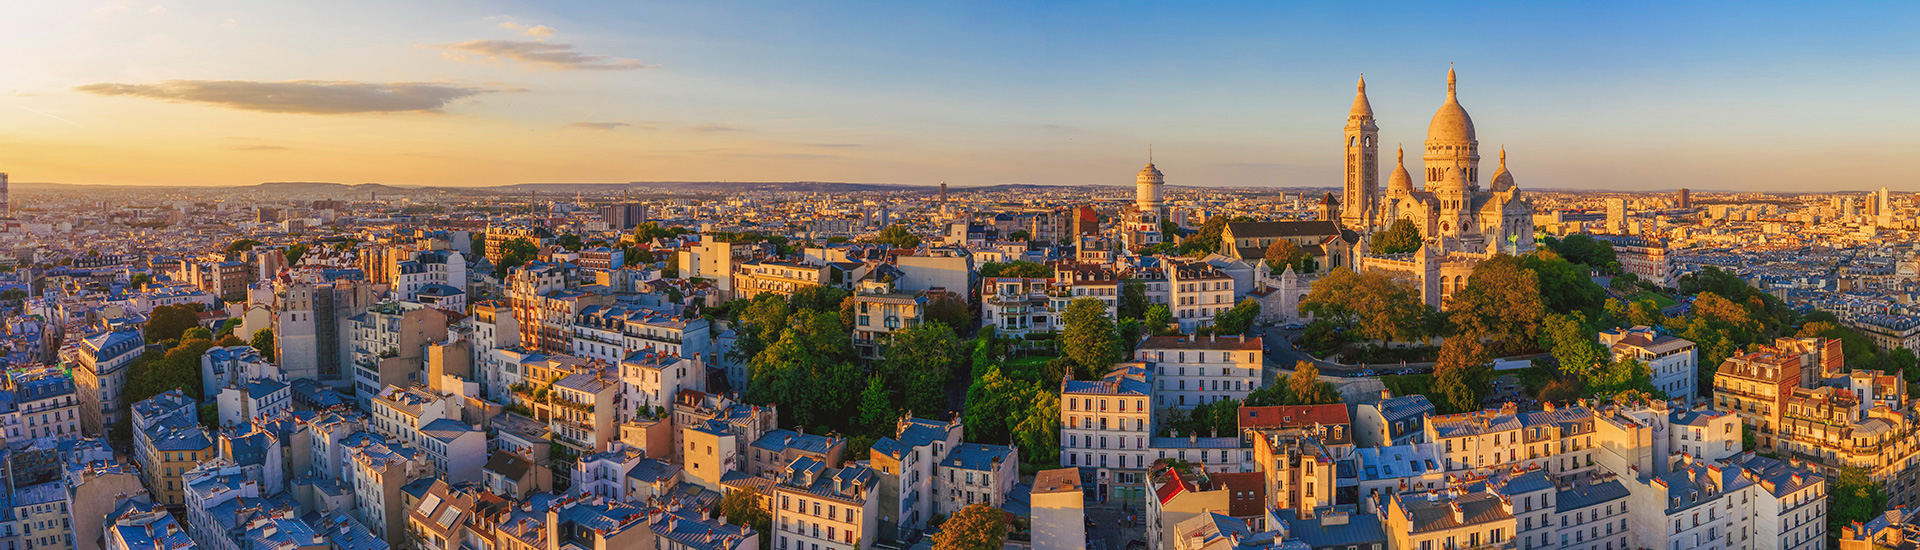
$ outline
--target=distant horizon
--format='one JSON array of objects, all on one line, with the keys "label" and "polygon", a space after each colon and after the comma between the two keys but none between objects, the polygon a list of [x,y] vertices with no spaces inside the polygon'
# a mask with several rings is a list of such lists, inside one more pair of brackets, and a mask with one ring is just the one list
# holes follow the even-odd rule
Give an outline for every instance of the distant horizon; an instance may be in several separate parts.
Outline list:
[{"label": "distant horizon", "polygon": [[35,54],[11,58],[0,88],[0,170],[23,180],[111,185],[235,186],[267,181],[404,181],[432,187],[500,186],[532,181],[944,181],[967,188],[1017,180],[1039,185],[1128,184],[1152,153],[1173,186],[1325,188],[1341,183],[1342,127],[1361,73],[1380,127],[1380,183],[1394,170],[1394,145],[1407,147],[1409,171],[1418,174],[1427,125],[1444,98],[1448,65],[1459,70],[1459,101],[1471,115],[1487,174],[1502,147],[1520,189],[1795,191],[1869,182],[1920,191],[1911,174],[1920,114],[1920,75],[1910,29],[1920,25],[1920,4],[1715,6],[1668,4],[1275,4],[1175,5],[1127,1],[1099,4],[790,4],[752,0],[691,4],[651,2],[263,3],[235,0],[84,0],[14,5],[0,48]]},{"label": "distant horizon", "polygon": [[[124,184],[10,181],[10,187],[27,186],[121,187],[231,189],[261,186],[271,184],[301,184],[350,186],[375,185],[406,189],[434,189],[439,188],[481,190],[520,186],[552,185],[635,186],[713,183],[747,185],[810,184],[879,186],[937,189],[940,183],[923,184],[917,183],[795,180],[695,180],[576,182],[521,182],[502,184],[401,184],[381,182],[267,181],[248,184]],[[1723,194],[1754,193],[1776,195],[1819,195],[1875,192],[1876,189],[1813,191],[1700,189],[1688,188],[1619,190],[1611,189],[1557,188],[1522,189],[1527,191],[1581,193],[1641,193],[1672,194],[1684,189],[1695,195],[1704,193]],[[1049,184],[1008,182],[970,185],[948,185],[950,192],[981,188],[1019,186],[1054,187],[1108,187],[1132,193],[1133,184],[1088,183],[1084,184]],[[1282,191],[1293,189],[1339,191],[1339,185],[1321,186],[1203,186],[1167,184],[1166,188],[1207,189],[1256,189]],[[1891,193],[1920,193],[1920,191],[1900,191],[1890,189]]]}]

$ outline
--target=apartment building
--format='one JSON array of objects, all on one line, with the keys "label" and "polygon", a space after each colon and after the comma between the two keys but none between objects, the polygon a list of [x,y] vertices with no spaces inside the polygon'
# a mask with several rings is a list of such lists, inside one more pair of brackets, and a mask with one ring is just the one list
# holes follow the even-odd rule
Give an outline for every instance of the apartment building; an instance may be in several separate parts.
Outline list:
[{"label": "apartment building", "polygon": [[1382,389],[1382,400],[1372,403],[1363,403],[1356,406],[1354,417],[1355,443],[1362,447],[1403,446],[1423,441],[1426,418],[1438,412],[1436,407],[1423,395],[1392,396],[1389,391]]},{"label": "apartment building", "polygon": [[1690,341],[1661,333],[1649,327],[1637,326],[1630,328],[1618,328],[1600,332],[1598,336],[1599,343],[1610,350],[1615,360],[1630,359],[1643,363],[1648,367],[1654,387],[1671,397],[1686,399],[1690,404],[1697,392],[1697,345]]},{"label": "apartment building", "polygon": [[772,510],[773,549],[790,549],[855,550],[869,548],[877,541],[879,506],[876,474],[866,466],[858,465],[835,469],[812,457],[799,457],[780,469],[770,487],[777,506]]},{"label": "apartment building", "polygon": [[1097,381],[1063,380],[1061,388],[1061,467],[1094,468],[1096,494],[1116,499],[1138,499],[1145,494],[1145,474],[1151,461],[1149,443],[1154,434],[1153,409],[1155,371],[1146,362],[1121,363]]},{"label": "apartment building", "polygon": [[1448,472],[1461,472],[1511,466],[1540,466],[1556,476],[1593,470],[1595,464],[1593,451],[1595,447],[1593,413],[1585,406],[1557,407],[1548,402],[1542,411],[1519,411],[1511,402],[1501,408],[1458,414],[1428,417],[1426,439],[1443,449],[1442,465]]},{"label": "apartment building", "polygon": [[981,325],[994,327],[996,333],[1010,337],[1023,337],[1029,333],[1050,334],[1062,328],[1062,321],[1059,317],[1072,297],[1072,288],[1066,285],[1055,285],[1054,280],[1046,278],[1027,278],[995,277],[982,279],[981,302]]},{"label": "apartment building", "polygon": [[1192,332],[1199,328],[1212,325],[1216,316],[1232,308],[1235,304],[1235,283],[1232,277],[1211,264],[1199,262],[1179,262],[1169,260],[1170,264],[1166,268],[1169,292],[1168,302],[1174,318],[1184,332]]},{"label": "apartment building", "polygon": [[901,533],[925,529],[935,512],[933,503],[941,494],[936,488],[938,466],[950,450],[962,445],[964,429],[958,418],[947,421],[941,421],[903,416],[896,424],[895,437],[884,437],[874,442],[869,454],[870,467],[877,473],[883,535],[897,536]]},{"label": "apartment building", "polygon": [[1019,481],[1019,457],[1017,449],[1009,446],[965,443],[951,447],[938,464],[934,477],[937,481],[932,500],[937,514],[950,517],[967,506],[984,502],[996,508],[1005,508],[1008,495]]},{"label": "apartment building", "polygon": [[79,411],[81,428],[88,434],[103,435],[117,422],[128,375],[127,366],[145,351],[144,337],[138,332],[131,330],[115,330],[84,337],[77,345],[77,363],[72,372],[74,386],[82,405]]},{"label": "apartment building", "polygon": [[736,299],[749,299],[762,294],[788,296],[805,289],[825,286],[831,283],[830,273],[834,268],[829,265],[809,265],[798,262],[761,259],[756,259],[733,265],[731,286]]},{"label": "apartment building", "polygon": [[445,340],[448,330],[448,313],[413,302],[389,302],[372,306],[362,313],[349,318],[352,329],[354,387],[362,410],[371,410],[373,396],[380,394],[384,388],[426,382],[423,370],[427,345]]},{"label": "apartment building", "polygon": [[1187,408],[1223,399],[1240,400],[1260,385],[1264,350],[1261,337],[1231,336],[1200,336],[1149,337],[1139,344],[1134,353],[1134,360],[1150,363],[1156,371],[1156,406]]}]

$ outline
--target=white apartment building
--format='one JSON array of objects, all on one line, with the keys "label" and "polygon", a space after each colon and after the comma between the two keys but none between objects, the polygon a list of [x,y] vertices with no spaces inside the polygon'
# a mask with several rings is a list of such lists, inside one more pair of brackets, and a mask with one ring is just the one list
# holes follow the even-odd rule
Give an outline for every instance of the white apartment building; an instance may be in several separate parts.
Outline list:
[{"label": "white apartment building", "polygon": [[1261,338],[1241,336],[1214,336],[1201,337],[1189,336],[1150,337],[1136,348],[1133,359],[1151,364],[1156,372],[1155,406],[1187,408],[1223,399],[1243,400],[1248,393],[1260,386],[1263,363],[1263,347]]},{"label": "white apartment building", "polygon": [[1155,372],[1146,362],[1122,363],[1098,381],[1066,380],[1062,382],[1060,407],[1061,417],[1060,466],[1065,467],[1094,468],[1098,491],[1117,497],[1144,493],[1146,469],[1154,459],[1150,454],[1150,444],[1155,428],[1153,421]]},{"label": "white apartment building", "polygon": [[1690,404],[1697,392],[1697,345],[1690,341],[1661,333],[1649,327],[1638,326],[1628,329],[1614,329],[1600,332],[1598,336],[1600,344],[1609,348],[1616,360],[1629,358],[1646,364],[1650,371],[1654,387],[1664,392],[1671,398],[1684,398]]}]

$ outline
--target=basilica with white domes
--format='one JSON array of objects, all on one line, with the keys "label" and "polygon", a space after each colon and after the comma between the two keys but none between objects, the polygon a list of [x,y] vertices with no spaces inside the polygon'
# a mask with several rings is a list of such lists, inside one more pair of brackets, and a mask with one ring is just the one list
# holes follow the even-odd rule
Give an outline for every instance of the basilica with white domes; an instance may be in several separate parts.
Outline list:
[{"label": "basilica with white domes", "polygon": [[1345,129],[1346,167],[1340,218],[1343,226],[1364,233],[1386,230],[1396,219],[1411,220],[1428,244],[1438,244],[1441,252],[1524,254],[1533,248],[1531,209],[1507,168],[1504,149],[1499,156],[1499,165],[1484,190],[1481,185],[1479,145],[1472,119],[1458,101],[1456,73],[1449,68],[1445,101],[1432,118],[1422,152],[1423,189],[1414,189],[1403,151],[1397,152],[1396,164],[1384,193],[1379,190],[1377,173],[1378,129],[1362,78]]}]

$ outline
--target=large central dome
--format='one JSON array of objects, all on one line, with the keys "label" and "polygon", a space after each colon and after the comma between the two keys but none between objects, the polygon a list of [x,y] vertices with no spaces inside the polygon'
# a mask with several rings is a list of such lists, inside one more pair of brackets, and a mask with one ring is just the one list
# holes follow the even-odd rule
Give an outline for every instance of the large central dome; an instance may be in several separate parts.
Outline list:
[{"label": "large central dome", "polygon": [[1476,140],[1475,130],[1470,117],[1457,100],[1455,91],[1456,79],[1454,71],[1450,66],[1447,83],[1448,89],[1446,100],[1435,114],[1430,124],[1427,140],[1431,142],[1470,142]]}]

